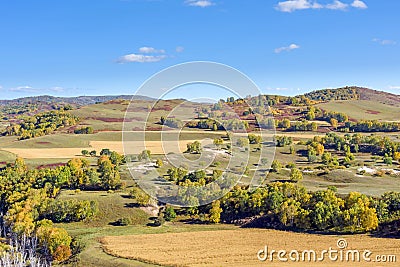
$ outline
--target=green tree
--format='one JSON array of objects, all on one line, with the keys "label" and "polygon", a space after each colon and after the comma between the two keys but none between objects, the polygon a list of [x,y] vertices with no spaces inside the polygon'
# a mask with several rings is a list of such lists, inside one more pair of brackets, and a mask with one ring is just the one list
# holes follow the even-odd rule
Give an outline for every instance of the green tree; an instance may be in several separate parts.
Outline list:
[{"label": "green tree", "polygon": [[138,156],[138,160],[141,161],[146,161],[151,159],[151,151],[149,150],[143,150]]},{"label": "green tree", "polygon": [[165,209],[164,214],[164,219],[167,221],[173,221],[176,217],[177,216],[173,207],[169,206],[168,205]]},{"label": "green tree", "polygon": [[217,146],[218,149],[220,149],[224,142],[225,141],[221,138],[216,138],[213,140],[213,144]]},{"label": "green tree", "polygon": [[317,159],[316,152],[314,148],[313,147],[309,147],[308,150],[308,162],[310,162],[311,163],[316,161]]},{"label": "green tree", "polygon": [[81,153],[83,156],[87,156],[89,153],[89,151],[87,150],[82,150]]},{"label": "green tree", "polygon": [[186,153],[200,154],[202,151],[202,147],[200,142],[198,141],[194,141],[193,143],[189,143],[187,144],[187,148]]},{"label": "green tree", "polygon": [[291,123],[289,119],[286,118],[282,120],[282,128],[287,129],[289,129],[291,127]]},{"label": "green tree", "polygon": [[249,133],[248,137],[250,144],[260,144],[262,141],[262,137],[260,135],[250,134]]},{"label": "green tree", "polygon": [[271,165],[271,168],[273,172],[275,172],[279,173],[280,169],[281,171],[282,165],[278,160],[274,160]]},{"label": "green tree", "polygon": [[159,169],[160,168],[163,166],[163,161],[161,159],[157,159],[156,161],[156,165]]},{"label": "green tree", "polygon": [[298,182],[302,180],[303,178],[302,172],[298,169],[297,168],[293,168],[291,169],[290,180],[293,182]]},{"label": "green tree", "polygon": [[222,210],[220,201],[219,200],[215,200],[217,201],[212,202],[212,206],[209,212],[209,218],[210,222],[214,223],[218,223],[220,222]]}]

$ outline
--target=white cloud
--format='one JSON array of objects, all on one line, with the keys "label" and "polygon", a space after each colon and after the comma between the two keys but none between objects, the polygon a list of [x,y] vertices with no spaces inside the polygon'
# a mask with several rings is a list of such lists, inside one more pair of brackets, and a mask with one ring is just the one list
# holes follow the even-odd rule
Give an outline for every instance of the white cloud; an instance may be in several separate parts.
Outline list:
[{"label": "white cloud", "polygon": [[389,89],[400,90],[400,86],[389,86]]},{"label": "white cloud", "polygon": [[28,86],[20,86],[18,87],[10,88],[9,91],[20,92],[33,92],[38,90],[33,88],[34,87]]},{"label": "white cloud", "polygon": [[64,90],[64,88],[63,87],[55,86],[56,87],[52,87],[48,90],[52,91],[57,92],[63,92]]},{"label": "white cloud", "polygon": [[165,53],[165,50],[162,49],[158,50],[152,47],[141,47],[140,49],[139,47],[139,52],[142,53]]},{"label": "white cloud", "polygon": [[142,63],[157,62],[162,60],[166,58],[166,56],[164,55],[153,56],[151,55],[133,54],[128,54],[119,58],[118,63],[122,63],[137,62]]},{"label": "white cloud", "polygon": [[[285,1],[281,1],[274,7],[278,10],[284,12],[293,12],[297,10],[316,9],[324,9],[339,10],[343,10],[341,11],[347,10],[350,5],[346,3],[342,2],[338,0],[334,0],[329,4],[322,4],[318,3],[318,0],[287,0]],[[365,9],[369,7],[361,0],[354,0],[351,4],[352,8]]]},{"label": "white cloud", "polygon": [[366,9],[369,7],[365,4],[366,3],[360,0],[354,0],[354,2],[350,5],[353,7],[361,9]]},{"label": "white cloud", "polygon": [[393,40],[385,39],[374,38],[373,41],[374,42],[378,43],[382,45],[396,45],[397,43],[397,42]]},{"label": "white cloud", "polygon": [[283,12],[292,12],[297,10],[312,9],[319,9],[324,7],[322,5],[317,3],[318,2],[312,2],[308,0],[287,0],[289,1],[278,2],[276,9]]},{"label": "white cloud", "polygon": [[210,0],[188,0],[184,2],[186,3],[186,5],[199,7],[203,7],[201,8],[212,6],[216,4],[214,3]]},{"label": "white cloud", "polygon": [[280,53],[285,51],[289,51],[297,49],[301,48],[300,47],[300,46],[296,44],[290,44],[292,45],[277,48],[273,51],[276,53]]},{"label": "white cloud", "polygon": [[[163,55],[167,52],[163,49],[156,49],[152,47],[143,46],[145,47],[141,47],[138,49],[139,53],[133,53],[125,55],[121,57],[116,61],[119,63],[126,63],[135,62],[144,63],[157,62],[167,58],[167,55]],[[152,55],[147,55],[149,54],[154,54]]]},{"label": "white cloud", "polygon": [[26,86],[22,86],[10,88],[7,90],[14,92],[23,92],[27,93],[42,92],[63,92],[64,90],[64,88],[62,87],[56,86],[48,88],[37,88],[30,86],[24,85]]},{"label": "white cloud", "polygon": [[338,0],[336,0],[332,3],[327,5],[326,6],[327,9],[338,10],[345,10],[347,9],[349,5]]},{"label": "white cloud", "polygon": [[180,46],[179,46],[177,47],[176,48],[176,52],[180,53],[184,51],[184,47]]}]

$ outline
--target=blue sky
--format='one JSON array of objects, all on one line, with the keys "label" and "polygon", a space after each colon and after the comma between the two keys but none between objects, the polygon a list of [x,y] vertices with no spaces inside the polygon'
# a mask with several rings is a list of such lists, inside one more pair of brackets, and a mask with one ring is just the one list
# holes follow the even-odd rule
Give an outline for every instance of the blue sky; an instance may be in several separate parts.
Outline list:
[{"label": "blue sky", "polygon": [[355,85],[399,93],[400,89],[400,30],[398,23],[400,0],[290,0],[95,0],[1,0],[0,8],[0,98],[4,99],[32,95],[49,94],[63,96],[115,94],[132,94],[150,76],[167,67],[180,63],[197,60],[218,62],[229,65],[241,71],[253,79],[263,92],[268,93],[291,95],[322,88]]}]

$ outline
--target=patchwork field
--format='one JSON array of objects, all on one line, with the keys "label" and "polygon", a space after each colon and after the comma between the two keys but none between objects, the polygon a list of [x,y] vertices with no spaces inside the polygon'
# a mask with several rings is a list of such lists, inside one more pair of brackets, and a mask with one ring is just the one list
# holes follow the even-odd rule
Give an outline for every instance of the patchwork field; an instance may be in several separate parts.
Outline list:
[{"label": "patchwork field", "polygon": [[273,230],[255,229],[238,229],[233,230],[179,233],[152,234],[120,236],[108,236],[101,239],[105,252],[115,256],[168,266],[308,266],[398,266],[398,263],[385,263],[378,265],[373,262],[350,262],[330,261],[327,256],[323,262],[281,262],[275,256],[273,262],[268,261],[262,262],[257,259],[257,252],[267,245],[269,250],[285,250],[289,252],[294,249],[300,252],[306,250],[315,250],[319,258],[321,250],[338,249],[337,244],[338,239],[344,238],[349,246],[343,250],[359,250],[361,254],[365,250],[369,250],[373,253],[370,257],[373,261],[377,255],[400,255],[400,240],[396,239],[391,240],[374,238],[367,235],[345,236],[305,234]]},{"label": "patchwork field", "polygon": [[[90,141],[89,145],[88,147],[68,148],[32,148],[28,149],[24,148],[3,148],[3,151],[0,156],[5,155],[9,160],[13,159],[12,155],[5,153],[8,152],[26,159],[34,159],[38,158],[45,159],[57,158],[61,159],[82,156],[81,151],[84,150],[95,150],[99,153],[103,148],[107,148],[113,151],[120,153],[124,153],[124,147],[122,141]],[[178,141],[144,141],[146,142],[138,141],[133,141],[125,142],[126,147],[130,147],[129,151],[135,151],[140,152],[146,149],[150,150],[152,154],[164,154],[165,151],[176,153],[185,152],[187,144],[197,140],[180,140]]]}]

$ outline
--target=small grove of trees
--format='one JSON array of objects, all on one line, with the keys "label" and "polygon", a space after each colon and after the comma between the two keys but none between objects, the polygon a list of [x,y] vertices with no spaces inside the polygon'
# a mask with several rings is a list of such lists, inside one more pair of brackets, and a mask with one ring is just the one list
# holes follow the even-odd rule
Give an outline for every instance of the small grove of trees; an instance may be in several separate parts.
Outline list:
[{"label": "small grove of trees", "polygon": [[174,118],[167,118],[163,116],[160,119],[160,124],[172,128],[181,128],[183,125],[182,121],[179,120]]},{"label": "small grove of trees", "polygon": [[[275,120],[275,125],[280,128],[284,129],[288,132],[295,131],[316,131],[318,130],[318,126],[316,122],[310,122],[306,120],[299,121],[295,122],[291,122],[287,119],[282,119],[284,120]],[[268,128],[270,127],[266,127],[264,128]]]},{"label": "small grove of trees", "polygon": [[93,134],[94,131],[92,127],[88,126],[87,127],[83,127],[75,129],[74,132],[76,134]]},{"label": "small grove of trees", "polygon": [[90,219],[96,215],[98,211],[98,203],[94,201],[82,200],[72,199],[70,200],[49,200],[41,215],[41,217],[58,223],[63,222],[77,222]]},{"label": "small grove of trees", "polygon": [[[61,166],[54,169],[49,168],[29,170],[24,162],[21,158],[17,158],[14,165],[4,168],[0,170],[0,213],[4,215],[0,221],[2,229],[8,229],[8,233],[18,236],[18,238],[25,236],[36,236],[39,242],[39,252],[43,254],[47,258],[48,251],[50,259],[57,261],[63,261],[67,259],[71,256],[71,238],[63,228],[54,227],[51,220],[45,219],[48,216],[56,221],[56,219],[71,218],[71,220],[78,220],[90,218],[95,211],[95,203],[79,202],[72,201],[65,205],[53,200],[61,188],[84,183],[90,179],[85,177],[85,173],[89,175],[90,170],[85,160],[81,159],[72,160],[65,166]],[[10,234],[6,234],[6,238]],[[57,214],[61,216],[54,216]]]},{"label": "small grove of trees", "polygon": [[250,144],[258,144],[262,143],[262,137],[260,135],[250,134],[249,133],[248,137]]},{"label": "small grove of trees", "polygon": [[282,136],[276,136],[276,140],[278,148],[279,147],[284,147],[292,144],[293,142],[293,141],[292,137]]},{"label": "small grove of trees", "polygon": [[[355,232],[362,232],[374,230],[378,227],[379,218],[377,211],[377,202],[368,196],[355,192],[353,192],[343,198],[338,196],[334,188],[313,192],[307,192],[303,186],[293,183],[285,183],[275,182],[251,192],[247,191],[246,187],[237,186],[220,200],[221,214],[221,221],[228,222],[233,222],[239,219],[258,215],[262,215],[270,217],[279,222],[275,227],[291,227],[300,229],[330,231]],[[381,206],[385,206],[382,202]]]},{"label": "small grove of trees", "polygon": [[342,130],[346,131],[359,132],[395,132],[400,131],[400,123],[396,122],[384,122],[373,120],[362,120],[364,121],[354,122],[346,122]]},{"label": "small grove of trees", "polygon": [[200,142],[199,141],[195,141],[191,143],[189,143],[187,144],[187,148],[186,153],[199,154],[202,152],[202,147]]},{"label": "small grove of trees", "polygon": [[75,125],[79,120],[78,118],[64,110],[58,111],[51,111],[37,114],[31,117],[23,117],[19,123],[16,123],[9,126],[6,129],[3,133],[3,135],[8,136],[14,135],[19,136],[19,140],[23,140],[37,137],[47,135],[63,127]]},{"label": "small grove of trees", "polygon": [[[306,142],[307,146],[307,155],[309,162],[315,162],[320,155],[323,164],[331,168],[336,167],[340,165],[348,167],[354,163],[355,157],[354,153],[368,153],[381,156],[385,164],[389,165],[393,163],[393,160],[400,160],[400,143],[393,140],[385,136],[371,135],[363,135],[356,133],[351,135],[346,133],[344,136],[331,132],[322,137],[316,137]],[[330,150],[338,151],[345,156],[339,160],[337,156],[333,156],[331,152],[325,152],[329,149]]]},{"label": "small grove of trees", "polygon": [[81,154],[86,157],[86,156],[95,157],[96,157],[97,152],[98,151],[94,150],[89,151],[85,149],[81,151]]},{"label": "small grove of trees", "polygon": [[139,161],[143,161],[150,160],[151,158],[151,151],[149,150],[144,150],[137,156],[139,157],[137,157]]}]

